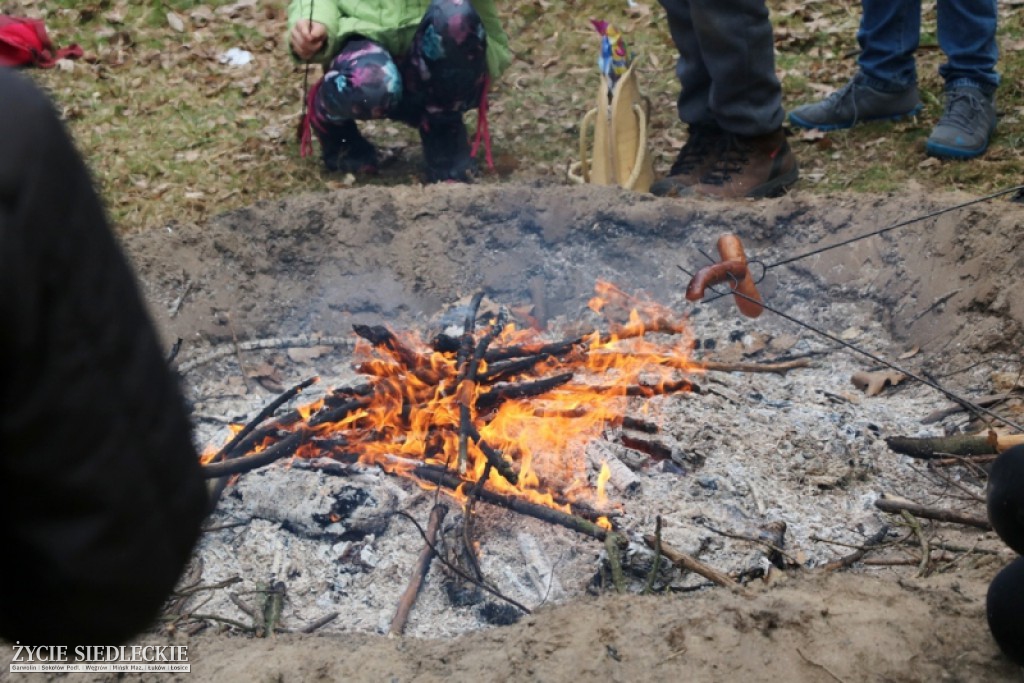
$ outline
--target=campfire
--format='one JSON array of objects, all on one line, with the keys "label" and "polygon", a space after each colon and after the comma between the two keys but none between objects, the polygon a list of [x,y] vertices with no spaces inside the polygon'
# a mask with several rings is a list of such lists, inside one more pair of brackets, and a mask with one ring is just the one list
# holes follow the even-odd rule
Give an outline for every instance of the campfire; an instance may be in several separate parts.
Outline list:
[{"label": "campfire", "polygon": [[[637,301],[610,283],[600,283],[590,306],[594,311],[631,305],[629,322],[566,340],[545,343],[535,330],[517,327],[503,308],[478,320],[482,294],[468,302],[461,330],[453,326],[439,332],[428,344],[413,333],[397,334],[384,326],[355,326],[362,343],[356,348],[357,370],[368,380],[366,384],[340,389],[271,425],[248,433],[203,460],[221,462],[223,466],[207,465],[207,474],[236,471],[288,456],[304,458],[329,457],[342,462],[356,461],[442,488],[464,503],[471,494],[554,519],[568,520],[540,510],[535,505],[584,518],[604,529],[611,529],[605,485],[615,471],[620,479],[632,477],[619,461],[603,461],[595,486],[587,479],[582,447],[608,426],[630,425],[652,433],[657,426],[626,415],[627,398],[700,389],[688,378],[700,368],[688,360],[692,342],[685,322],[658,305]],[[653,334],[668,340],[659,344],[647,340]]]},{"label": "campfire", "polygon": [[[710,366],[690,359],[694,342],[685,318],[653,302],[637,299],[608,282],[600,282],[589,306],[594,312],[629,310],[627,322],[559,341],[543,341],[536,330],[517,326],[504,308],[478,318],[482,294],[469,301],[461,330],[450,327],[426,342],[414,333],[399,334],[383,326],[355,325],[361,344],[356,347],[356,368],[367,383],[335,389],[329,395],[269,424],[256,427],[265,415],[241,430],[229,444],[204,456],[206,476],[219,477],[244,471],[287,457],[310,459],[325,457],[344,463],[375,465],[390,473],[413,478],[428,487],[440,487],[464,504],[471,495],[602,537],[618,511],[609,507],[605,486],[610,479],[617,490],[628,492],[637,478],[615,455],[607,454],[598,464],[596,482],[588,480],[585,445],[609,428],[627,428],[619,437],[630,447],[662,459],[670,451],[653,439],[637,436],[658,434],[657,418],[634,416],[628,401],[684,391],[701,392],[693,377]],[[746,369],[778,371],[806,364],[799,362]],[[714,364],[717,370],[738,369]]]},{"label": "campfire", "polygon": [[[805,358],[758,364],[697,361],[691,356],[696,342],[686,316],[600,281],[588,308],[607,319],[604,327],[553,340],[513,320],[510,310],[489,303],[482,311],[483,294],[477,294],[447,317],[448,323],[427,340],[417,333],[394,331],[385,326],[355,325],[354,367],[362,381],[328,391],[324,396],[277,418],[273,413],[318,381],[310,378],[285,392],[245,425],[236,425],[234,437],[220,448],[203,454],[203,468],[218,498],[232,477],[287,458],[290,469],[320,471],[374,468],[415,481],[426,490],[442,492],[462,506],[465,529],[471,528],[474,502],[480,500],[605,541],[611,557],[629,540],[614,531],[625,505],[608,497],[608,483],[620,497],[632,495],[641,486],[638,474],[619,456],[626,452],[643,454],[646,468],[660,463],[681,475],[689,465],[658,439],[660,418],[648,399],[680,393],[702,394],[695,378],[709,371],[783,372],[808,365]],[[437,542],[438,530],[447,508],[435,504],[419,571],[390,630],[400,633]],[[667,558],[715,582],[739,589],[732,579],[665,544],[656,534],[647,541]],[[459,577],[487,587],[468,530],[459,556],[466,569],[445,563]],[[342,515],[334,511],[317,517],[325,528],[341,521]],[[494,591],[509,603],[527,612],[527,607]],[[779,545],[786,525],[775,529]],[[618,569],[610,580],[623,582]]]},{"label": "campfire", "polygon": [[[219,503],[172,621],[194,630],[221,621],[236,629],[268,633],[319,628],[341,612],[347,618],[331,628],[438,636],[511,621],[547,602],[565,601],[586,591],[684,591],[717,585],[745,595],[744,583],[793,567],[844,568],[892,534],[877,511],[901,511],[923,518],[934,512],[884,494],[925,500],[929,482],[893,456],[882,434],[917,434],[917,417],[933,410],[935,396],[920,387],[902,387],[884,400],[863,400],[854,387],[865,365],[832,346],[831,337],[795,328],[779,308],[894,358],[876,317],[852,303],[832,302],[822,315],[811,300],[770,291],[762,306],[742,253],[732,253],[719,242],[720,262],[698,270],[689,289],[679,285],[667,306],[601,281],[587,307],[579,297],[556,314],[530,318],[546,297],[489,290],[497,301],[478,295],[454,303],[433,319],[353,319],[349,336],[236,341],[226,350],[246,378],[262,377],[274,366],[298,381],[261,410],[249,386],[230,410],[232,435],[209,438],[202,468]],[[332,349],[315,374],[295,367],[314,356],[292,352],[302,346]],[[223,374],[207,373],[205,396],[229,395]],[[711,305],[711,289],[736,296]],[[955,523],[978,526],[968,512]],[[211,590],[208,603],[191,592]],[[264,363],[241,356],[259,352]]]}]

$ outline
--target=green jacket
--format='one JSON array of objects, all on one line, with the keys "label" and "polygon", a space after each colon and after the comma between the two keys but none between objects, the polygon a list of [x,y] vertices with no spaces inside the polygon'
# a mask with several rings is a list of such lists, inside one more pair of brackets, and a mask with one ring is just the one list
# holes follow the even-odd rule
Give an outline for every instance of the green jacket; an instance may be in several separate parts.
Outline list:
[{"label": "green jacket", "polygon": [[[314,61],[327,62],[335,56],[343,42],[351,35],[357,34],[379,43],[392,55],[403,56],[410,49],[414,35],[431,0],[291,0],[288,11],[288,34],[300,19],[310,19],[312,6],[312,20],[326,26],[328,38],[324,48],[314,57]],[[502,28],[493,0],[469,0],[481,18],[487,35],[486,59],[489,72],[493,78],[498,77],[511,62],[511,52],[506,34]]]}]

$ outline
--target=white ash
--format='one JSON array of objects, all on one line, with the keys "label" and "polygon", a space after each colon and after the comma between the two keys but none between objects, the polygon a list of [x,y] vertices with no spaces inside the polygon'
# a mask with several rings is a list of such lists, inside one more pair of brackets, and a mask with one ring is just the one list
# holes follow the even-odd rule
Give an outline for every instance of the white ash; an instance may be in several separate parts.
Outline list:
[{"label": "white ash", "polygon": [[[627,496],[610,487],[611,502],[622,508],[615,524],[633,538],[632,555],[650,555],[637,541],[661,518],[663,542],[699,558],[731,575],[765,563],[765,548],[708,529],[755,537],[771,522],[786,522],[785,552],[814,568],[847,553],[850,549],[814,541],[815,537],[860,544],[884,523],[873,502],[881,493],[892,493],[920,502],[933,502],[937,486],[883,442],[887,435],[941,435],[943,424],[922,425],[920,419],[947,402],[933,389],[911,382],[869,398],[854,389],[849,377],[874,363],[769,313],[754,321],[738,318],[728,300],[701,308],[691,319],[695,338],[716,340],[714,354],[755,362],[771,360],[785,346],[791,354],[814,353],[810,366],[783,374],[709,373],[693,377],[706,391],[630,400],[629,414],[661,427],[653,438],[671,449],[672,457],[661,463],[630,450],[626,462],[643,463]],[[285,461],[245,475],[225,494],[209,525],[245,522],[242,526],[205,533],[198,551],[206,585],[238,576],[242,583],[193,600],[189,609],[208,599],[199,611],[245,622],[249,620],[229,599],[229,590],[255,605],[258,586],[281,580],[288,587],[282,625],[298,629],[332,611],[341,615],[322,630],[385,632],[424,543],[417,529],[394,511],[407,511],[425,527],[435,495],[409,481],[371,470],[340,477],[294,468]],[[474,529],[483,574],[497,590],[531,608],[581,597],[600,566],[603,544],[569,530],[478,502]],[[416,636],[447,636],[487,626],[479,606],[454,606],[442,586],[445,572],[435,559],[405,633]],[[230,358],[209,367],[191,388],[197,413],[219,413],[244,422],[273,396],[245,390],[235,366]],[[896,358],[905,350],[893,344],[868,309],[849,304],[814,310],[798,302],[788,311],[884,358]],[[334,387],[360,383],[343,356],[318,358],[321,382],[301,397],[304,402]],[[198,422],[198,433],[215,449],[230,436],[223,424],[208,420]],[[314,374],[314,368],[291,365],[277,358],[287,386]],[[444,526],[449,544],[461,535],[459,506],[441,495],[452,507]],[[607,430],[605,442],[590,450],[624,453],[616,428]],[[594,482],[599,461],[591,455],[582,475]],[[674,578],[675,586],[701,585],[704,579],[690,575]],[[322,523],[334,513],[338,521]]]}]

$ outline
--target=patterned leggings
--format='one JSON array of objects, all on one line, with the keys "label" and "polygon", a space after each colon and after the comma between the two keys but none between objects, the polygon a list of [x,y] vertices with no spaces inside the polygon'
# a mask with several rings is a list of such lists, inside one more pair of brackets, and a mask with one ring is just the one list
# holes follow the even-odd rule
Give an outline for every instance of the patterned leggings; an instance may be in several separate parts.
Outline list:
[{"label": "patterned leggings", "polygon": [[325,72],[311,106],[312,124],[321,134],[330,134],[332,128],[352,119],[371,119],[388,118],[419,126],[428,115],[465,111],[476,107],[480,101],[487,72],[485,56],[486,36],[480,19],[468,0],[432,0],[416,32],[409,53],[396,58],[375,42],[359,38],[348,40]]}]

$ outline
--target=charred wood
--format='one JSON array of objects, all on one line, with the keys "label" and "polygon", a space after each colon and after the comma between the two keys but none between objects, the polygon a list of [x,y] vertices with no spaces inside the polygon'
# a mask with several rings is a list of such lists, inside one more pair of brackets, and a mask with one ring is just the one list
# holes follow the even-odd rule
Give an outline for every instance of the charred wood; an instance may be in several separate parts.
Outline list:
[{"label": "charred wood", "polygon": [[477,396],[476,407],[481,410],[493,407],[503,401],[540,395],[569,382],[573,377],[572,373],[564,373],[534,381],[500,386]]},{"label": "charred wood", "polygon": [[253,470],[294,454],[302,444],[306,442],[313,434],[311,430],[302,428],[257,454],[205,465],[201,467],[204,478],[211,479],[242,473]]},{"label": "charred wood", "polygon": [[[560,510],[533,503],[514,496],[497,493],[485,487],[480,490],[479,499],[484,502],[501,507],[551,523],[556,524],[603,541],[608,531],[592,522],[577,515],[570,514]],[[424,466],[414,469],[412,474],[422,480],[454,491],[467,482],[452,472]]]}]

